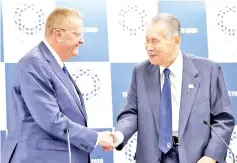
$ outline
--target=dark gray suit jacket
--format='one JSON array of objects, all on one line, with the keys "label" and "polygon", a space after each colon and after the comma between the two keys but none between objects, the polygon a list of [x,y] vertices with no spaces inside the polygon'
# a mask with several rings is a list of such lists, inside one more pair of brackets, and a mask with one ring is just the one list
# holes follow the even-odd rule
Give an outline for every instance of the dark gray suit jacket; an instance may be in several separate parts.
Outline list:
[{"label": "dark gray suit jacket", "polygon": [[[180,110],[179,117],[179,129],[178,134],[179,144],[178,148],[180,163],[195,163],[204,155],[208,156],[216,160],[220,163],[225,163],[224,159],[226,154],[227,148],[210,128],[208,125],[203,124],[203,120],[207,120],[223,138],[228,143],[229,143],[231,135],[235,122],[232,111],[232,108],[224,80],[223,73],[220,66],[206,59],[194,56],[183,54],[183,73]],[[130,137],[138,130],[138,136],[136,156],[137,163],[153,163],[160,162],[161,152],[158,146],[159,134],[159,122],[158,118],[161,92],[160,87],[160,74],[159,66],[151,65],[149,61],[144,61],[144,62],[137,64],[134,69],[130,88],[129,88],[126,106],[118,117],[118,122],[116,126],[116,130],[121,131],[125,138],[124,142],[120,145],[118,149],[122,149]],[[189,84],[193,84],[194,87],[189,94],[188,87]]]}]

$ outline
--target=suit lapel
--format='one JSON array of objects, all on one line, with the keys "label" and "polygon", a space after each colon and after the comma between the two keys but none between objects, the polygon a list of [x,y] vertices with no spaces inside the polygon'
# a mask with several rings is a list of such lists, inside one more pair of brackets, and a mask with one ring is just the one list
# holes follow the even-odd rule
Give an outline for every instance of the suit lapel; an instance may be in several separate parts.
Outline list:
[{"label": "suit lapel", "polygon": [[159,112],[160,100],[161,93],[160,82],[160,71],[159,66],[151,65],[148,68],[147,73],[145,73],[144,79],[146,87],[148,99],[149,99],[150,106],[151,112],[152,112],[158,134],[159,129],[158,128],[159,124],[158,123]]},{"label": "suit lapel", "polygon": [[[84,109],[81,105],[74,90],[74,88],[73,84],[65,73],[64,73],[54,57],[53,56],[47,47],[44,43],[45,42],[41,42],[39,45],[40,50],[41,48],[42,53],[44,56],[46,60],[48,60],[54,72],[64,84],[68,89],[74,98],[77,104],[85,119],[86,120],[87,120]],[[83,101],[83,99],[80,100]]]},{"label": "suit lapel", "polygon": [[69,73],[69,76],[78,94],[81,102],[81,105],[80,105],[83,109],[82,108],[83,114],[84,116],[87,121],[87,115],[84,102],[83,97],[77,85]]},{"label": "suit lapel", "polygon": [[[179,140],[180,140],[183,134],[188,121],[189,116],[197,93],[199,87],[199,83],[198,72],[192,62],[192,61],[187,55],[183,54],[183,72],[182,81],[181,100],[180,104],[179,123],[179,129],[178,134]],[[192,87],[193,85],[193,89]]]}]

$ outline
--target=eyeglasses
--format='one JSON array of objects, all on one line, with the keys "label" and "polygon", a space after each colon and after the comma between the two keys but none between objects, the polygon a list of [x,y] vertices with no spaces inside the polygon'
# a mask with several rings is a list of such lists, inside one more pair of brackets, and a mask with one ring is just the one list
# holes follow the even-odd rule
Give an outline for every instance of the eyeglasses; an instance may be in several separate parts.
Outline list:
[{"label": "eyeglasses", "polygon": [[55,28],[53,29],[58,29],[64,31],[65,32],[69,31],[67,32],[72,32],[75,36],[81,39],[82,39],[85,31],[84,27],[83,29],[84,30],[80,33],[75,32],[70,30],[68,30],[61,28]]}]

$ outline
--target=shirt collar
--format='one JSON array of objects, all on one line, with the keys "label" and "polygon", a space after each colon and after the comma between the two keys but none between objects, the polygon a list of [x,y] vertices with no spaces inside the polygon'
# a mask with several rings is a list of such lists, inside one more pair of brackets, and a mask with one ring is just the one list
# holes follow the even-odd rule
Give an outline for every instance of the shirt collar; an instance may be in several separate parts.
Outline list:
[{"label": "shirt collar", "polygon": [[[183,58],[182,53],[179,49],[179,53],[177,57],[173,63],[168,67],[167,67],[174,76],[176,76],[181,73],[182,73],[183,65]],[[166,67],[160,65],[160,74],[162,77],[163,72]]]},{"label": "shirt collar", "polygon": [[59,64],[62,69],[64,65],[64,64],[57,53],[56,52],[46,40],[44,39],[43,41],[48,48],[49,50],[52,54],[56,60],[58,64]]}]

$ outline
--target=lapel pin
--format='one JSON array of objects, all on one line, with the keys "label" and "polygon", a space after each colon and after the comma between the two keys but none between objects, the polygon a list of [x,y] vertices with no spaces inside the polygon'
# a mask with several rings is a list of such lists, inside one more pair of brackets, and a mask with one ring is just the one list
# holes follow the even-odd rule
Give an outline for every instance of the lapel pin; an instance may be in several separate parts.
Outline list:
[{"label": "lapel pin", "polygon": [[191,92],[191,88],[192,90],[194,88],[194,84],[188,84],[188,94],[192,93]]},{"label": "lapel pin", "polygon": [[192,84],[188,84],[188,88],[190,89],[194,88],[194,85]]}]

